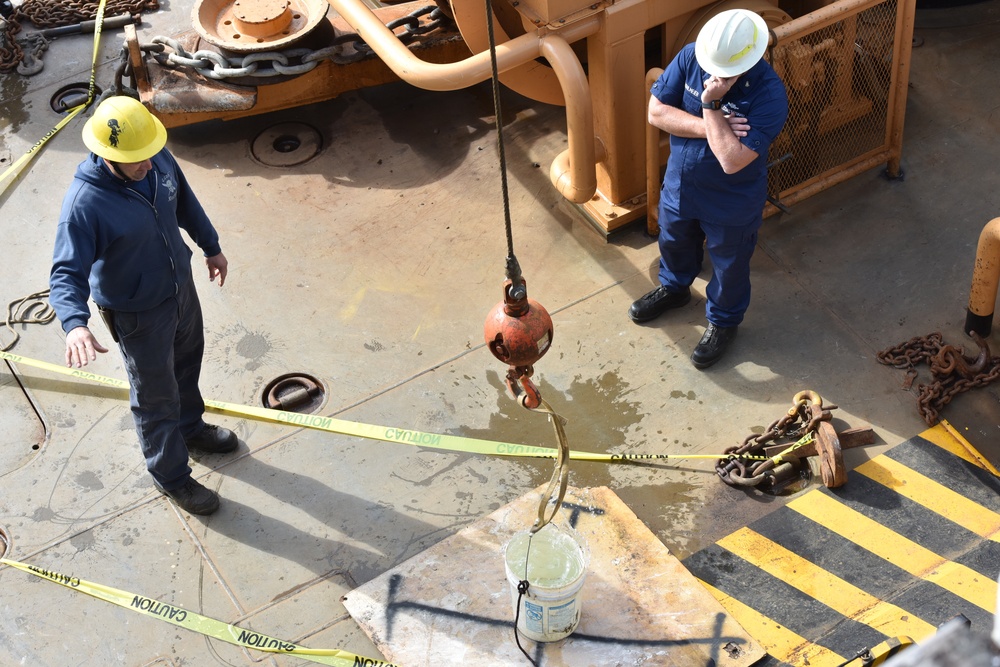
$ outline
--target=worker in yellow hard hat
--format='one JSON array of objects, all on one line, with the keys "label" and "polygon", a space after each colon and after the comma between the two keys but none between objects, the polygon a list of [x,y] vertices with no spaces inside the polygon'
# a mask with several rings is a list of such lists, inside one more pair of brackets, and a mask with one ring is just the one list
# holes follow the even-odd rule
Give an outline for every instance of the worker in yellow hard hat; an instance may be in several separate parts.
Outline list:
[{"label": "worker in yellow hard hat", "polygon": [[191,251],[180,234],[182,228],[204,254],[209,280],[225,284],[228,267],[217,233],[166,145],[167,133],[162,123],[134,98],[116,95],[101,102],[83,128],[83,141],[91,153],[78,167],[61,209],[50,279],[50,301],[66,333],[66,365],[79,368],[96,359],[96,354],[107,352],[90,329],[88,298],[92,297],[123,357],[130,384],[131,409],[143,455],[156,488],[183,509],[194,514],[209,514],[219,507],[219,495],[192,479],[188,448],[214,453],[232,452],[239,446],[234,432],[203,422],[204,405],[198,385],[204,347],[202,312],[192,278]]},{"label": "worker in yellow hard hat", "polygon": [[699,370],[717,363],[731,343],[750,303],[750,264],[767,195],[768,148],[780,132],[788,116],[788,99],[784,84],[763,57],[768,44],[768,28],[762,17],[744,8],[720,12],[708,20],[693,43],[683,47],[652,87],[648,108],[648,122],[670,134],[670,152],[659,201],[660,285],[633,303],[628,316],[640,324],[691,301],[691,284],[700,273],[706,248],[712,262],[712,275],[705,289],[707,327],[690,359]]}]

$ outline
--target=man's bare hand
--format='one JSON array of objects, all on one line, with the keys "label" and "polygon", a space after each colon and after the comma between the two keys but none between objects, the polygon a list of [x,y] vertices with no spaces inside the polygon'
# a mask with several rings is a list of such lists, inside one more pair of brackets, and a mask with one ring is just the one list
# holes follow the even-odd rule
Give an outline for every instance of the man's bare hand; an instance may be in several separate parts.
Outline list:
[{"label": "man's bare hand", "polygon": [[228,267],[228,261],[222,252],[214,256],[206,258],[206,264],[208,268],[210,281],[214,281],[217,276],[219,279],[219,287],[223,286],[227,275]]},{"label": "man's bare hand", "polygon": [[750,129],[748,118],[733,115],[729,115],[725,117],[729,123],[730,128],[737,137],[746,137]]},{"label": "man's bare hand", "polygon": [[100,344],[87,327],[81,326],[73,329],[66,335],[66,366],[79,368],[85,366],[91,361],[96,360],[97,353],[105,353],[109,350]]}]

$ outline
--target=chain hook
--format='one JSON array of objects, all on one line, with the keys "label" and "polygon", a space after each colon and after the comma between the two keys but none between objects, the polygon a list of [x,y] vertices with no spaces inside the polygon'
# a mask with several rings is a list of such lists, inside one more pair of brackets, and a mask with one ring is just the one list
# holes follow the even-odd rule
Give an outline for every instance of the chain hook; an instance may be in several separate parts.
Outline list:
[{"label": "chain hook", "polygon": [[542,403],[540,392],[534,383],[530,379],[533,373],[533,366],[510,366],[506,378],[506,382],[508,389],[516,401],[523,407],[530,410],[536,410]]}]

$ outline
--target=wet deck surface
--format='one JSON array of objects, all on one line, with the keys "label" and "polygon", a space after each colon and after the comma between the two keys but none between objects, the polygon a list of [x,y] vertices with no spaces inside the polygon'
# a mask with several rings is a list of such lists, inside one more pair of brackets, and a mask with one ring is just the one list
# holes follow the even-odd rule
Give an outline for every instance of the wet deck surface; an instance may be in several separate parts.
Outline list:
[{"label": "wet deck surface", "polygon": [[[691,306],[638,327],[624,313],[655,282],[656,246],[639,223],[604,240],[548,183],[547,165],[565,146],[564,112],[505,92],[504,111],[515,248],[532,297],[549,309],[555,325],[553,348],[535,367],[542,396],[565,418],[573,449],[621,453],[718,453],[782,416],[795,392],[811,388],[836,405],[843,425],[874,427],[878,444],[848,453],[852,467],[925,430],[912,393],[902,390],[903,372],[876,363],[876,351],[937,330],[950,342],[970,344],[962,332],[978,234],[999,209],[994,77],[1000,2],[992,0],[956,10],[918,11],[903,157],[906,179],[889,183],[874,169],[766,221],[753,263],[754,300],[739,336],[724,361],[701,373],[687,360],[703,329],[705,275],[697,281]],[[320,414],[357,422],[515,443],[555,446],[546,417],[518,408],[504,391],[504,368],[482,345],[482,321],[500,298],[506,250],[489,86],[438,94],[397,83],[270,115],[173,129],[168,142],[218,228],[231,269],[222,290],[198,273],[208,348],[201,386],[206,398],[258,406],[266,383],[293,370],[319,377],[329,390]],[[380,657],[339,598],[506,504],[548,479],[550,462],[435,451],[224,415],[210,418],[235,430],[244,443],[235,455],[198,457],[194,474],[223,495],[221,511],[205,520],[180,514],[153,488],[138,451],[124,392],[5,362],[0,366],[1,522],[8,558],[160,600],[287,641]],[[5,568],[0,571],[0,663],[45,665],[80,664],[306,664],[293,657],[261,657]],[[686,558],[789,501],[723,486],[706,460],[653,465],[572,464],[570,482],[577,488],[608,486],[678,558]],[[5,302],[45,289],[60,201],[83,152],[77,119],[0,195],[0,282]],[[91,42],[79,37],[53,42],[42,75],[0,77],[0,171],[10,165],[59,120],[48,100],[62,85],[87,79]],[[321,133],[323,149],[311,162],[289,168],[266,167],[253,159],[254,138],[281,123],[305,123]],[[1000,441],[1000,388],[988,387],[957,399],[943,415],[975,446],[988,451]],[[61,364],[64,337],[55,324],[20,327],[17,355]],[[189,2],[171,2],[168,9],[146,17],[146,36],[187,31]],[[99,374],[124,379],[120,357],[113,351],[92,367]],[[111,79],[119,42],[107,40],[98,81]]]}]

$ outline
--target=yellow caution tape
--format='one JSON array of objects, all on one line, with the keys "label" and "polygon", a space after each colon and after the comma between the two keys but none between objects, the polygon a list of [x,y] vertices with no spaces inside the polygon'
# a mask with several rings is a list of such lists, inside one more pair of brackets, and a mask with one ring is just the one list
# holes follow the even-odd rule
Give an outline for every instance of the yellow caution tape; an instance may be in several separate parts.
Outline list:
[{"label": "yellow caution tape", "polygon": [[86,102],[73,108],[68,115],[38,141],[22,156],[0,175],[0,182],[4,181],[11,175],[19,172],[23,165],[32,160],[46,143],[76,117],[79,113],[91,104],[95,88],[96,66],[106,3],[106,0],[100,0],[96,16],[95,33],[92,57],[92,63],[88,88],[88,94]]},{"label": "yellow caution tape", "polygon": [[[318,415],[297,413],[261,407],[248,406],[206,399],[205,408],[217,413],[243,416],[270,422],[285,424],[357,437],[437,449],[498,456],[545,458],[557,458],[558,451],[552,448],[429,433],[413,430],[354,422]],[[127,381],[110,378],[79,369],[75,369],[0,351],[0,358],[64,375],[114,387],[128,389]],[[570,450],[570,459],[599,462],[635,462],[674,459],[724,459],[731,456],[726,454],[679,455],[673,454],[603,454]],[[765,461],[767,457],[741,457]]]},{"label": "yellow caution tape", "polygon": [[783,457],[813,442],[815,438],[814,432],[808,432],[797,441],[782,451],[778,454],[771,458],[775,465],[781,464],[784,460]]},{"label": "yellow caution tape", "polygon": [[339,667],[399,667],[392,663],[356,655],[339,649],[311,649],[256,632],[247,630],[170,604],[103,585],[89,582],[72,575],[67,575],[6,559],[0,559],[1,563],[116,605],[231,644],[268,653],[290,654],[312,662]]}]

